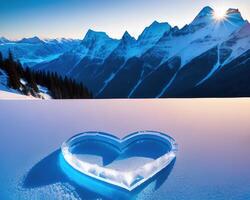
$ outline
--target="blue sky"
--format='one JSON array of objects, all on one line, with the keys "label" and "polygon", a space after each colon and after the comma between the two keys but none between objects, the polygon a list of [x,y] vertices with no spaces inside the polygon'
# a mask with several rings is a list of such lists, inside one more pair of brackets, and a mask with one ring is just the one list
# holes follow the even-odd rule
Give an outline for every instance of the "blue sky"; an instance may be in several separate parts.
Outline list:
[{"label": "blue sky", "polygon": [[59,37],[74,38],[83,38],[86,32],[90,28],[99,31],[104,31],[114,38],[120,38],[126,30],[132,35],[136,37],[141,33],[143,29],[155,20],[162,22],[169,22],[172,26],[177,25],[181,27],[191,21],[203,7],[208,5],[216,9],[239,8],[242,14],[245,19],[250,19],[250,4],[249,0],[201,0],[197,1],[191,0],[40,0],[0,0],[0,36],[4,36],[11,39],[18,39],[24,37],[38,36],[42,38],[55,38]]}]

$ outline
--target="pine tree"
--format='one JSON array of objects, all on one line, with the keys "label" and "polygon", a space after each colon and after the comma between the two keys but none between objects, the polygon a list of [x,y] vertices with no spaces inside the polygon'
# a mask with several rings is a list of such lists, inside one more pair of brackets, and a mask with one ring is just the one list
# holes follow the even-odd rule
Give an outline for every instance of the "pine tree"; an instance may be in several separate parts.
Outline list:
[{"label": "pine tree", "polygon": [[13,88],[14,89],[20,89],[21,84],[20,81],[20,77],[21,79],[20,75],[17,70],[17,66],[15,60],[14,62],[13,56],[11,52],[12,51],[9,51],[9,55],[7,61],[6,59],[5,64],[4,68],[5,68],[7,73],[9,77],[9,87]]},{"label": "pine tree", "polygon": [[[88,90],[82,83],[79,83],[67,77],[63,77],[54,72],[34,71],[29,68],[24,69],[22,65],[19,61],[15,61],[13,56],[10,51],[7,59],[3,59],[0,53],[0,66],[7,74],[9,78],[9,85],[11,88],[19,90],[25,94],[30,94],[36,96],[39,91],[38,86],[39,85],[46,87],[50,92],[51,96],[56,99],[73,99],[73,98],[77,99],[82,98],[92,98],[92,94]],[[24,79],[28,84],[21,84],[21,79]],[[2,61],[2,66],[1,64]]]},{"label": "pine tree", "polygon": [[12,52],[9,50],[8,57],[9,62],[14,63],[14,60]]},{"label": "pine tree", "polygon": [[37,83],[36,85],[34,74],[31,72],[30,68],[26,68],[25,73],[25,77],[30,87],[36,92],[40,91],[38,89]]},{"label": "pine tree", "polygon": [[1,52],[0,53],[0,68],[4,66],[2,66],[3,64],[3,56]]}]

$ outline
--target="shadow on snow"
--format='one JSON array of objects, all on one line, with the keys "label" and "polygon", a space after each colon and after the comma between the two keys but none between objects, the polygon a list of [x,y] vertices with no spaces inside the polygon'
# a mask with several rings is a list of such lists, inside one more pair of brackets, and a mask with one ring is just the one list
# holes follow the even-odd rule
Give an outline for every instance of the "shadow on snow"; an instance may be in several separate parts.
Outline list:
[{"label": "shadow on snow", "polygon": [[175,159],[164,169],[153,177],[131,192],[125,190],[115,186],[110,185],[94,179],[83,174],[79,172],[74,169],[64,160],[60,150],[57,150],[52,153],[43,159],[30,169],[23,181],[22,188],[37,188],[57,183],[66,183],[70,185],[74,188],[74,192],[78,194],[80,198],[85,199],[95,199],[99,198],[104,199],[133,199],[137,197],[140,193],[148,188],[154,188],[151,190],[153,192],[159,189],[162,184],[166,181],[174,166],[176,160]]}]

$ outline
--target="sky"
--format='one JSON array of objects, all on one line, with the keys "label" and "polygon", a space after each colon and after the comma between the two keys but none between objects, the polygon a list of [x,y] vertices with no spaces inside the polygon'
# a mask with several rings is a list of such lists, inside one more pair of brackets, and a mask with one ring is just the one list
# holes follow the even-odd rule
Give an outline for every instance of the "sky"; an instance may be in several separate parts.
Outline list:
[{"label": "sky", "polygon": [[12,39],[19,39],[25,37],[37,36],[41,38],[77,38],[82,39],[88,30],[91,29],[98,31],[104,31],[114,38],[121,38],[124,32],[128,31],[132,36],[137,37],[142,32],[145,27],[150,25],[153,21],[166,22],[173,26],[177,26],[181,27],[191,22],[201,9],[206,6],[210,6],[215,9],[239,8],[242,14],[243,18],[250,20],[250,4],[249,0],[176,0],[38,0],[0,0],[0,35]]}]

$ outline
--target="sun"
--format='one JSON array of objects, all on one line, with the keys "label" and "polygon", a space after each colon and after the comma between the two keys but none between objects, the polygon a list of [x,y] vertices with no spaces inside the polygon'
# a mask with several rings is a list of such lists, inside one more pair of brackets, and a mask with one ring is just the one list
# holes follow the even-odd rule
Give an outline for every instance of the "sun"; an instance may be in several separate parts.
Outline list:
[{"label": "sun", "polygon": [[216,20],[220,21],[225,19],[226,17],[226,10],[222,9],[221,9],[217,8],[219,9],[214,10],[213,16]]}]

